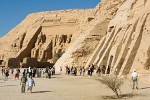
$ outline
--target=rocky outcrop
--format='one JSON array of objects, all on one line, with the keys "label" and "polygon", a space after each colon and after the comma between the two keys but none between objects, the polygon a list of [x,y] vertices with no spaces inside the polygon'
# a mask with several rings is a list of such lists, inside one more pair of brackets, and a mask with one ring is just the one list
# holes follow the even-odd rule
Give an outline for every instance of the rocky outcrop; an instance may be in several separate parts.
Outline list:
[{"label": "rocky outcrop", "polygon": [[[83,34],[81,33],[80,37],[70,46],[64,55],[60,58],[56,64],[56,66],[60,66],[64,61],[63,65],[72,65],[80,66],[84,65],[86,67],[89,65],[94,64],[96,67],[99,66],[101,67],[106,66],[105,71],[105,73],[108,73],[127,74],[131,72],[134,69],[138,70],[138,72],[143,73],[147,73],[149,68],[150,61],[148,60],[150,59],[149,54],[149,33],[148,35],[149,30],[148,26],[149,20],[148,22],[149,16],[149,8],[150,2],[142,0],[114,0],[110,1],[108,0],[104,0],[96,7],[94,20],[89,24],[90,28],[88,26],[87,30],[84,30]],[[97,31],[97,35],[101,35],[101,37],[97,38],[100,40],[94,42],[94,37],[90,38],[94,32],[91,31],[95,29],[98,29],[102,31]],[[97,23],[99,23],[99,26],[97,27]],[[91,41],[89,40],[92,39]]]},{"label": "rocky outcrop", "polygon": [[97,52],[95,52],[92,56],[97,54],[96,58],[93,60],[90,59],[89,62],[99,66],[105,65],[106,66],[105,73],[111,73],[109,72],[120,74],[127,74],[133,70],[134,69],[138,70],[138,72],[143,73],[147,73],[148,71],[144,69],[149,69],[149,45],[148,41],[149,37],[148,33],[149,29],[148,26],[149,20],[148,22],[149,16],[149,12],[148,7],[149,9],[150,2],[146,1],[136,0],[125,0],[124,2],[119,8],[114,17],[110,22],[107,31],[107,33],[103,40],[101,40],[97,48]]},{"label": "rocky outcrop", "polygon": [[85,27],[88,22],[89,21],[87,21],[89,17],[93,16],[93,11],[94,10],[91,9],[87,10],[69,10],[59,11],[43,12],[31,14],[26,17],[19,25],[10,31],[7,35],[0,39],[0,47],[4,49],[0,49],[1,53],[1,59],[7,62],[9,58],[17,58],[18,60],[22,62],[24,58],[36,58],[39,60],[37,61],[42,61],[46,62],[48,61],[52,63],[54,62],[54,56],[58,54],[58,53],[62,55],[68,47],[75,39],[80,33],[83,27]]},{"label": "rocky outcrop", "polygon": [[[75,66],[85,66],[85,63],[87,67],[89,65],[87,64],[92,64],[94,59],[98,52],[95,51],[96,48],[99,42],[99,41],[103,40],[103,39],[107,33],[107,29],[111,19],[113,19],[115,14],[118,9],[118,8],[122,3],[122,1],[121,0],[114,3],[112,0],[112,2],[108,0],[103,1],[95,8],[94,15],[94,19],[90,21],[86,28],[84,29],[83,30],[79,37],[77,38],[67,50],[63,56],[56,62],[55,66],[70,66],[74,65]],[[96,53],[92,55],[93,52],[97,52]],[[58,67],[58,69],[56,68],[58,71],[59,67]],[[88,60],[91,59],[90,61]],[[111,31],[110,29],[109,31]],[[99,48],[101,48],[100,46]]]},{"label": "rocky outcrop", "polygon": [[114,73],[124,75],[128,74],[134,69],[141,73],[149,73],[150,63],[150,47],[149,38],[150,40],[149,31],[149,23],[150,15],[149,17],[150,9],[150,1],[146,0],[102,0],[100,4],[99,3],[95,9],[83,10],[71,10],[48,12],[44,12],[32,14],[28,15],[27,18],[0,40],[1,53],[1,59],[5,60],[9,58],[18,58],[22,63],[23,59],[32,58],[37,58],[41,62],[46,62],[55,63],[56,72],[60,70],[60,66],[64,67],[68,65],[69,66],[86,66],[93,64],[102,68],[105,66],[105,74]]}]

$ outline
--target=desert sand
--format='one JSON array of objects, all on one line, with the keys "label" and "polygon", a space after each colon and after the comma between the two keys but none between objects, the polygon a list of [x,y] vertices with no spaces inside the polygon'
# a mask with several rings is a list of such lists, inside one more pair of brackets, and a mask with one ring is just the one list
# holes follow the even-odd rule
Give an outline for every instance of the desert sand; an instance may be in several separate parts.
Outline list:
[{"label": "desert sand", "polygon": [[[21,94],[21,89],[20,80],[15,79],[10,75],[9,79],[8,81],[4,81],[4,76],[0,75],[0,100],[105,100],[105,99],[110,100],[112,99],[108,99],[112,96],[114,96],[114,93],[106,86],[102,84],[96,80],[96,75],[92,76],[93,77],[87,76],[69,76],[64,74],[62,75],[58,75],[52,76],[52,78],[51,79],[41,78],[34,78],[36,85],[37,86],[33,87],[33,91],[32,95],[29,91],[26,91],[26,93]],[[121,93],[123,96],[122,100],[149,100],[150,98],[150,88],[148,84],[139,82],[139,89],[137,90],[132,90],[132,81],[130,80],[125,79],[124,84],[121,88]]]}]

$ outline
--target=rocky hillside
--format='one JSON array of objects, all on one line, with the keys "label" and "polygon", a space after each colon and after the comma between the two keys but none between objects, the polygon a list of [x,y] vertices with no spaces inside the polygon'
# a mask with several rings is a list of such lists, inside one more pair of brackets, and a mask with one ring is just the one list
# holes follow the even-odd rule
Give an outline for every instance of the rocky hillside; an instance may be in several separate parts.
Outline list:
[{"label": "rocky hillside", "polygon": [[44,61],[46,62],[48,61],[53,63],[54,61],[54,56],[60,54],[64,53],[68,47],[78,36],[81,32],[88,22],[88,18],[92,18],[90,17],[93,16],[93,11],[94,10],[91,9],[87,10],[72,10],[56,11],[46,12],[34,13],[27,16],[20,24],[10,31],[7,35],[0,39],[0,48],[4,48],[0,50],[1,59],[4,60],[4,64],[8,59],[12,58],[16,58],[20,61],[22,62],[24,58],[37,58],[39,62],[40,61]]},{"label": "rocky hillside", "polygon": [[[61,65],[65,70],[65,66],[86,66],[93,64],[97,67],[98,66],[105,67],[105,73],[127,74],[134,69],[141,73],[149,73],[150,59],[150,46],[149,23],[150,1],[146,0],[102,0],[101,3],[96,6],[96,8],[87,10],[71,10],[48,12],[44,12],[32,14],[28,15],[19,25],[10,31],[7,35],[0,39],[1,57],[5,62],[10,58],[16,58],[22,62],[24,58],[36,58],[40,61],[44,61],[54,63],[57,71],[59,71]],[[55,63],[54,59],[56,55],[61,57]]]},{"label": "rocky hillside", "polygon": [[89,60],[90,64],[92,62],[98,65],[98,66],[105,65],[106,65],[106,74],[109,70],[112,72],[116,72],[122,74],[127,74],[135,69],[139,71],[137,72],[143,73],[147,73],[149,68],[150,63],[149,58],[150,58],[149,54],[150,52],[149,37],[150,39],[149,33],[149,29],[148,27],[150,22],[149,21],[149,8],[150,2],[146,0],[124,0],[124,1],[117,11],[114,17],[110,22],[108,26],[107,33],[103,40],[100,41],[103,42],[99,44],[101,44],[100,50],[99,48],[97,48],[98,52],[96,57],[94,61]]},{"label": "rocky hillside", "polygon": [[[104,0],[96,7],[95,12],[96,10],[94,19],[80,35],[73,44],[69,47],[64,55],[57,61],[56,66],[74,64],[78,66],[86,65],[86,67],[92,63],[97,66],[105,66],[105,73],[109,73],[111,72],[119,74],[127,74],[133,70],[134,69],[138,70],[139,73],[149,73],[150,59],[149,52],[150,54],[149,31],[149,14],[150,10],[149,8],[150,2],[147,0]],[[99,37],[98,39],[94,37]],[[64,62],[66,63],[61,63]]]}]

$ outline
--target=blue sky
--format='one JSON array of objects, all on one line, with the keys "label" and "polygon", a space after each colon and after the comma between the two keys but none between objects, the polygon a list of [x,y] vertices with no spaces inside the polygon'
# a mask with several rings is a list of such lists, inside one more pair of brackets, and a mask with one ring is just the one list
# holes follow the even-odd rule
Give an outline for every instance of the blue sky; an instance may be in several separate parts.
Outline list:
[{"label": "blue sky", "polygon": [[101,0],[0,0],[0,37],[4,36],[6,34],[13,28],[17,25],[29,14],[34,12],[49,11],[55,10],[72,9],[90,8],[94,8],[100,1]]}]

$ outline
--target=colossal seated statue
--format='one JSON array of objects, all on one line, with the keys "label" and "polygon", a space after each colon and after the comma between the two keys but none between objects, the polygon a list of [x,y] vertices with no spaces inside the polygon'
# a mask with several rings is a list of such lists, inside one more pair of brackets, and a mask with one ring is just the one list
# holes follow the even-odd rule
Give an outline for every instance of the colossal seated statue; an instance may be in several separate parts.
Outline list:
[{"label": "colossal seated statue", "polygon": [[44,35],[46,34],[42,35],[41,42],[44,43],[46,42],[46,35]]},{"label": "colossal seated statue", "polygon": [[42,39],[42,32],[40,32],[40,34],[38,36],[36,43],[38,45],[41,43]]},{"label": "colossal seated statue", "polygon": [[71,42],[72,34],[68,34],[70,35],[67,35],[67,43],[70,43]]}]

